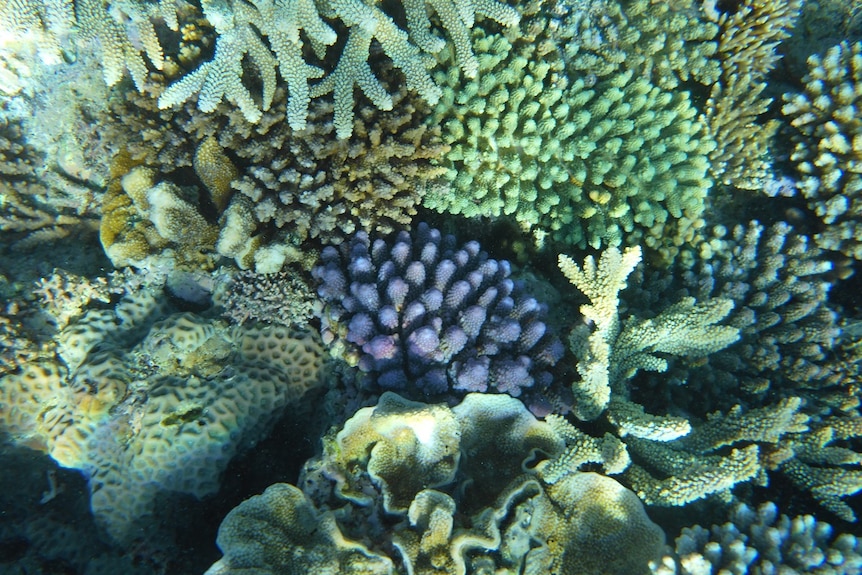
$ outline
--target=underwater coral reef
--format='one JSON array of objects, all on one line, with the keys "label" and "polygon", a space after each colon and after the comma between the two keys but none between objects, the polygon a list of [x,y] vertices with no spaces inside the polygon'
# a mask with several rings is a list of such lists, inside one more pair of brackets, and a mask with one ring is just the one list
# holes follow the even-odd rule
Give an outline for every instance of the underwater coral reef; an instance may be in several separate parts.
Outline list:
[{"label": "underwater coral reef", "polygon": [[839,0],[0,0],[0,575],[67,574],[703,575],[862,574],[862,117],[862,1]]}]

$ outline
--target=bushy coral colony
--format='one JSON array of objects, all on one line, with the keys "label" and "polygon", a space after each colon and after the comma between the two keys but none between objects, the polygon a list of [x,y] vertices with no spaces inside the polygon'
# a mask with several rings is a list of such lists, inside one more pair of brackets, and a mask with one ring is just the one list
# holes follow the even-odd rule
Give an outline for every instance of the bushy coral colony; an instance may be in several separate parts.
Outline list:
[{"label": "bushy coral colony", "polygon": [[543,391],[550,385],[550,369],[563,356],[563,345],[543,321],[546,307],[524,293],[523,285],[509,277],[511,272],[509,261],[490,259],[475,240],[457,248],[455,237],[420,223],[413,235],[401,231],[390,243],[378,238],[372,242],[363,231],[339,249],[329,246],[321,253],[321,265],[311,271],[320,284],[318,292],[325,305],[321,328],[327,344],[341,338],[344,355],[368,375],[369,385],[381,390],[398,390],[424,397],[492,391],[518,396],[527,390]]},{"label": "bushy coral colony", "polygon": [[0,573],[118,573],[476,575],[859,575],[862,571],[859,519],[862,481],[862,303],[858,297],[862,254],[862,4],[857,0],[402,0],[0,0],[0,541]]}]

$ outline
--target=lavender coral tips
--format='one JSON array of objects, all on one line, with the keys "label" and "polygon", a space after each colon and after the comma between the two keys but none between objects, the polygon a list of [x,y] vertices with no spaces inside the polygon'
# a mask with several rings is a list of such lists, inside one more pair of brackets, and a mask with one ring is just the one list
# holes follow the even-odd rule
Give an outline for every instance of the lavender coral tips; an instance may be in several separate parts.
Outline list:
[{"label": "lavender coral tips", "polygon": [[519,396],[526,390],[542,391],[550,382],[549,370],[563,354],[563,345],[544,322],[545,306],[523,293],[520,285],[509,278],[509,262],[490,260],[475,241],[458,248],[453,236],[446,236],[422,223],[413,235],[403,231],[390,241],[372,240],[362,231],[340,248],[327,247],[313,273],[319,284],[318,293],[327,305],[322,328],[325,341],[339,340],[346,353],[367,374],[366,383],[374,389],[395,389],[425,396],[491,391]]}]

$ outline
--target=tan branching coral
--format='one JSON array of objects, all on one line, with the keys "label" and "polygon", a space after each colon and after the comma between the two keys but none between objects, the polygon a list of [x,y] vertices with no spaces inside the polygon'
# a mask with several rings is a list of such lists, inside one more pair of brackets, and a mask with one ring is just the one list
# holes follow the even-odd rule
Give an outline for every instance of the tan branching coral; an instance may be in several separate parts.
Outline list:
[{"label": "tan branching coral", "polygon": [[781,41],[789,36],[802,7],[802,0],[745,0],[734,13],[722,13],[716,17],[720,30],[716,58],[721,62],[721,76],[712,86],[710,96],[705,106],[704,118],[709,131],[718,145],[710,155],[710,171],[717,180],[741,189],[760,190],[770,174],[769,145],[779,126],[777,119],[764,122],[759,120],[773,100],[762,95],[766,87],[766,76],[775,66],[780,57],[776,48]]},{"label": "tan branching coral", "polygon": [[825,55],[813,55],[808,59],[809,72],[803,79],[805,86],[803,94],[785,93],[782,111],[797,131],[795,147],[791,156],[801,176],[799,187],[809,206],[825,224],[824,229],[814,236],[816,241],[821,248],[839,251],[858,260],[862,258],[862,177],[862,123],[858,111],[862,96],[862,43],[843,42],[827,50]]},{"label": "tan branching coral", "polygon": [[[581,267],[568,257],[560,256],[560,269],[590,300],[580,308],[589,325],[573,329],[569,340],[582,380],[573,383],[574,400],[573,413],[582,420],[601,417],[616,430],[616,437],[582,438],[579,432],[569,431],[566,458],[576,467],[586,462],[602,463],[610,473],[616,473],[649,504],[679,506],[718,492],[726,492],[738,483],[764,478],[766,472],[776,470],[792,453],[787,446],[808,431],[808,415],[801,413],[802,400],[797,396],[747,411],[738,405],[726,412],[712,414],[706,421],[669,414],[653,415],[633,400],[627,383],[639,370],[665,372],[670,357],[704,358],[728,348],[740,338],[739,328],[725,324],[733,306],[732,299],[707,297],[700,302],[688,296],[646,320],[635,316],[619,319],[619,294],[640,259],[640,250],[631,248],[622,253],[610,247],[597,262],[589,256]],[[548,467],[555,473],[560,464],[559,460]]]},{"label": "tan branching coral", "polygon": [[[275,274],[285,262],[296,261],[295,252],[311,253],[299,244],[311,238],[336,243],[360,229],[385,233],[409,224],[423,196],[430,190],[445,186],[441,169],[430,163],[449,149],[440,142],[440,126],[427,126],[423,121],[429,109],[422,101],[401,87],[391,95],[397,107],[388,113],[371,106],[357,108],[352,136],[342,141],[334,137],[334,126],[328,119],[332,105],[315,99],[309,106],[309,128],[299,133],[282,121],[289,98],[281,86],[274,93],[272,108],[254,125],[227,104],[220,105],[218,114],[203,114],[190,103],[177,110],[158,110],[150,97],[131,92],[115,103],[114,112],[127,118],[124,126],[113,127],[117,139],[127,140],[131,161],[159,171],[168,180],[181,181],[184,167],[193,166],[216,204],[230,197],[218,223],[220,237],[215,247],[219,254],[233,258],[240,267]],[[211,170],[217,170],[215,179],[206,174]],[[383,74],[392,68],[380,66]]]},{"label": "tan branching coral", "polygon": [[857,515],[845,499],[854,495],[862,489],[862,454],[848,447],[848,441],[862,437],[862,417],[844,414],[839,416],[826,417],[812,424],[811,432],[796,438],[790,442],[790,447],[797,456],[781,465],[781,470],[799,488],[810,492],[823,507],[846,521],[857,521]]}]

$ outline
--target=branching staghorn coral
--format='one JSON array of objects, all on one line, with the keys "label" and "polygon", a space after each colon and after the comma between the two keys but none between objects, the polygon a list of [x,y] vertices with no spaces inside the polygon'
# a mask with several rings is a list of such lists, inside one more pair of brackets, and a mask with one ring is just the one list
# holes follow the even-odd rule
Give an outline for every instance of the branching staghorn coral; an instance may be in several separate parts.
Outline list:
[{"label": "branching staghorn coral", "polygon": [[0,110],[0,210],[0,231],[18,233],[18,247],[25,247],[67,236],[72,233],[91,232],[97,225],[93,199],[93,191],[64,179],[59,171],[46,174],[43,155],[26,140],[26,130],[21,119],[9,111],[8,102],[3,101]]},{"label": "branching staghorn coral", "polygon": [[808,74],[803,77],[804,93],[785,93],[782,111],[796,130],[796,144],[791,157],[802,177],[799,187],[809,206],[824,222],[824,229],[815,235],[815,240],[820,247],[841,252],[857,260],[862,259],[862,178],[859,167],[862,160],[862,123],[858,112],[862,91],[862,43],[843,42],[829,49],[825,55],[812,55],[808,61]]},{"label": "branching staghorn coral", "polygon": [[[289,93],[288,105],[283,116],[295,131],[306,128],[311,99],[333,92],[336,135],[345,139],[353,132],[354,106],[353,93],[356,86],[381,110],[393,110],[393,99],[368,62],[377,45],[403,74],[407,88],[416,92],[431,105],[440,98],[440,90],[429,74],[423,52],[436,53],[447,43],[432,33],[425,1],[408,0],[397,17],[406,17],[407,30],[402,29],[381,7],[356,0],[203,0],[202,11],[217,33],[213,58],[171,85],[159,98],[160,108],[169,108],[197,96],[200,110],[212,113],[223,99],[238,107],[249,122],[257,123],[272,104],[279,75]],[[0,26],[20,35],[36,29],[44,36],[45,53],[60,61],[61,42],[70,30],[77,29],[80,40],[96,39],[101,48],[104,77],[109,86],[118,83],[127,69],[139,91],[144,91],[148,72],[146,58],[155,69],[162,70],[167,62],[153,22],[160,20],[176,32],[183,7],[175,0],[154,1],[118,0],[107,5],[100,0],[16,0],[0,6]],[[475,77],[478,67],[469,43],[469,32],[477,18],[487,17],[511,28],[520,20],[516,9],[494,0],[466,1],[436,0],[428,3],[454,44],[465,75]],[[251,61],[263,86],[261,94],[253,96],[244,82],[243,58]],[[323,67],[306,62],[312,52]],[[309,82],[323,77],[327,71],[329,75],[313,85]],[[330,71],[328,61],[338,58]],[[338,47],[340,55],[331,54]]]},{"label": "branching staghorn coral", "polygon": [[[615,429],[621,443],[613,449],[626,452],[632,463],[615,472],[649,505],[680,506],[714,493],[725,492],[738,483],[752,480],[765,481],[766,473],[778,469],[793,453],[790,443],[808,431],[809,416],[801,412],[802,400],[795,396],[748,411],[741,404],[701,419],[667,405],[650,404],[662,414],[652,415],[634,399],[628,383],[638,370],[665,372],[672,358],[696,359],[727,352],[740,337],[739,327],[727,325],[734,301],[725,297],[684,298],[646,320],[633,315],[623,321],[619,317],[619,294],[640,258],[639,249],[629,248],[622,254],[613,247],[605,251],[598,263],[589,256],[582,266],[565,256],[560,256],[560,269],[590,300],[580,308],[589,325],[573,329],[570,342],[582,380],[573,383],[575,416],[586,421],[602,416]],[[574,461],[594,459],[573,457]],[[660,385],[670,385],[663,378]]]},{"label": "branching staghorn coral", "polygon": [[852,522],[857,521],[856,513],[846,499],[862,491],[862,453],[853,450],[851,441],[862,437],[862,415],[842,413],[834,416],[818,418],[811,426],[811,431],[790,441],[788,446],[796,456],[782,465],[780,470],[799,488],[809,492],[820,505],[845,521]]},{"label": "branching staghorn coral", "polygon": [[[666,376],[641,377],[630,401],[644,404],[645,411],[687,417],[693,432],[668,445],[693,455],[709,454],[722,444],[748,449],[753,441],[759,448],[754,478],[760,482],[782,475],[830,511],[848,521],[855,517],[844,500],[862,487],[858,448],[853,446],[858,429],[858,373],[852,333],[842,336],[837,313],[829,301],[829,290],[840,270],[806,237],[782,222],[766,228],[755,222],[729,230],[717,226],[701,247],[701,262],[696,268],[683,271],[681,283],[654,278],[636,291],[628,290],[623,304],[635,315],[666,306],[679,297],[722,298],[735,302],[725,322],[739,330],[739,341],[710,355],[703,363],[675,361]],[[635,462],[639,461],[639,446],[660,447],[625,440]],[[629,474],[630,485],[638,492],[636,472]],[[642,462],[650,468],[652,454]]]},{"label": "branching staghorn coral", "polygon": [[[255,0],[248,3],[237,0],[211,0],[202,2],[203,12],[219,33],[213,59],[171,86],[159,97],[159,107],[166,108],[182,103],[197,94],[199,109],[211,113],[223,98],[236,105],[250,122],[256,123],[270,107],[276,85],[276,67],[289,92],[285,119],[294,131],[306,129],[310,99],[332,92],[334,97],[334,121],[337,138],[348,138],[353,130],[354,87],[358,87],[381,110],[393,110],[393,100],[368,63],[372,42],[376,43],[403,74],[408,88],[415,91],[430,104],[435,104],[441,95],[425,66],[422,51],[434,53],[442,49],[446,42],[431,34],[425,1],[407,0],[404,4],[408,31],[402,30],[381,7],[356,0]],[[469,31],[477,17],[489,17],[506,26],[517,25],[519,17],[514,9],[494,0],[476,2],[437,0],[429,3],[453,42],[465,75],[474,77],[478,68],[469,43]],[[345,39],[339,61],[324,79],[312,87],[308,81],[324,76],[324,69],[306,63],[304,51],[307,40],[319,59],[324,60],[339,38]],[[263,90],[259,105],[243,83],[242,59],[248,55],[262,79]],[[338,33],[320,17],[338,21]],[[267,46],[258,34],[269,40]]]},{"label": "branching staghorn coral", "polygon": [[697,303],[693,298],[687,298],[664,310],[655,318],[644,320],[633,318],[621,324],[619,317],[619,291],[626,287],[626,279],[641,260],[640,248],[627,248],[622,254],[617,248],[607,248],[597,264],[592,256],[587,256],[582,267],[565,255],[559,256],[559,266],[570,282],[588,297],[590,303],[581,307],[581,313],[596,328],[574,329],[570,342],[578,361],[577,369],[583,380],[572,384],[576,399],[575,413],[583,420],[595,419],[608,407],[612,394],[626,399],[625,381],[641,369],[660,372],[667,369],[667,362],[656,353],[684,356],[702,357],[723,349],[739,338],[738,328],[719,324],[730,312],[734,304],[731,300],[716,298]]},{"label": "branching staghorn coral", "polygon": [[[740,330],[739,343],[713,356],[712,372],[716,376],[711,384],[716,398],[731,386],[754,396],[762,396],[769,392],[803,393],[807,390],[827,390],[839,384],[842,375],[833,363],[831,352],[840,334],[836,312],[829,303],[828,296],[836,270],[826,253],[814,246],[809,238],[797,232],[788,224],[781,222],[766,228],[755,220],[745,226],[739,225],[730,230],[720,226],[714,228],[701,249],[699,267],[684,273],[683,281],[696,298],[719,297],[732,299],[735,305],[728,322]],[[730,371],[735,382],[722,383],[718,371]]]}]

